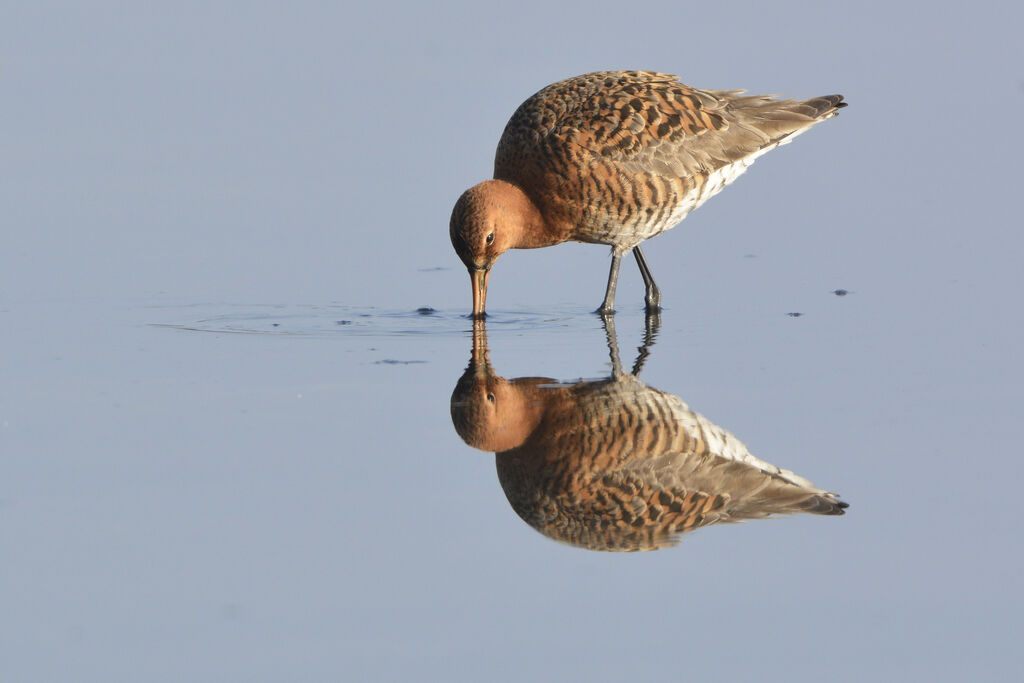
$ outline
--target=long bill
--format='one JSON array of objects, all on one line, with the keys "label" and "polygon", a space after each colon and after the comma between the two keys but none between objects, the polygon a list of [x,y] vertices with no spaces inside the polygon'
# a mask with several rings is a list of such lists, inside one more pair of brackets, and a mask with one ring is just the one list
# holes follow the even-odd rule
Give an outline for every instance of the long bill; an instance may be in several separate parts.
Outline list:
[{"label": "long bill", "polygon": [[485,315],[485,303],[490,269],[472,269],[470,272],[473,290],[473,318],[483,318]]}]

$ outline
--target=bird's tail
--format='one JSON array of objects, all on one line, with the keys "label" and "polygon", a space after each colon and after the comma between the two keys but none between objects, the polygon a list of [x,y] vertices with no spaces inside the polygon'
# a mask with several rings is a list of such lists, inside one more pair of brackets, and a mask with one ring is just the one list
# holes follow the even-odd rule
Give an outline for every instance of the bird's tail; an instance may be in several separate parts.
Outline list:
[{"label": "bird's tail", "polygon": [[728,108],[734,118],[734,124],[761,138],[761,153],[781,144],[785,144],[820,121],[836,116],[838,110],[848,105],[839,94],[821,96],[805,100],[779,99],[771,95],[742,95],[735,91],[710,91],[715,95],[728,100]]}]

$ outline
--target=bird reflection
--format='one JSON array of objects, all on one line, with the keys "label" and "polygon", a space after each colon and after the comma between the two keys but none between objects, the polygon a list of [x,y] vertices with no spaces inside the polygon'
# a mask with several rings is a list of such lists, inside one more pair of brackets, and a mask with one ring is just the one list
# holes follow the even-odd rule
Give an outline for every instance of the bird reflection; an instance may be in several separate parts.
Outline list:
[{"label": "bird reflection", "polygon": [[468,445],[495,453],[498,478],[511,506],[522,519],[547,537],[591,550],[618,551],[654,550],[675,545],[681,534],[708,525],[799,512],[841,516],[847,504],[798,475],[755,458],[735,436],[691,410],[679,397],[649,387],[637,378],[657,334],[658,318],[649,316],[643,345],[630,373],[621,368],[613,319],[604,318],[612,365],[610,378],[569,383],[538,377],[504,379],[491,368],[484,321],[475,321],[471,362],[453,390],[450,410],[456,431]]}]

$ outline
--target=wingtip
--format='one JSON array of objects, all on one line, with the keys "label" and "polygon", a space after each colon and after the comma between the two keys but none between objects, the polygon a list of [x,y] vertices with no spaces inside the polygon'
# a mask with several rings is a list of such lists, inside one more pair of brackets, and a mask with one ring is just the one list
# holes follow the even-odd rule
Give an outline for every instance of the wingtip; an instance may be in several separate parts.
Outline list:
[{"label": "wingtip", "polygon": [[812,110],[811,115],[817,120],[821,120],[832,117],[837,115],[838,110],[847,106],[843,95],[839,94],[833,94],[812,98],[803,102],[803,106],[809,106]]},{"label": "wingtip", "polygon": [[820,115],[831,116],[836,114],[837,110],[848,106],[848,103],[844,101],[844,96],[841,94],[833,94],[816,98],[818,106],[822,107]]},{"label": "wingtip", "polygon": [[814,497],[812,506],[807,511],[828,516],[835,516],[844,515],[849,504],[839,498],[836,494],[830,493]]},{"label": "wingtip", "polygon": [[839,515],[844,515],[847,508],[849,508],[849,504],[844,501],[836,499],[833,510],[830,514]]}]

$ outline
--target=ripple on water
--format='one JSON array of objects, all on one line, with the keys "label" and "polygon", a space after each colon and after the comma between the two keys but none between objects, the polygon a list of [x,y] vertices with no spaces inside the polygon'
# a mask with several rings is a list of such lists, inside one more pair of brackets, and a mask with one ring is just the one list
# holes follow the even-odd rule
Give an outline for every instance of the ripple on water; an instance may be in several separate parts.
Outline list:
[{"label": "ripple on water", "polygon": [[[472,331],[472,321],[464,310],[454,311],[439,310],[427,306],[406,310],[395,310],[334,304],[188,304],[190,305],[156,307],[163,311],[174,311],[182,315],[169,316],[169,320],[150,323],[154,326],[194,332],[330,338],[344,336],[399,336],[433,334],[464,335]],[[527,331],[540,328],[592,326],[598,318],[585,312],[551,310],[540,312],[508,311],[497,310],[489,313],[487,320],[488,328],[494,330]]]}]

